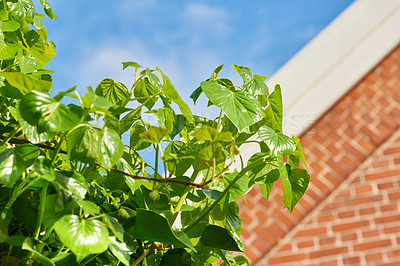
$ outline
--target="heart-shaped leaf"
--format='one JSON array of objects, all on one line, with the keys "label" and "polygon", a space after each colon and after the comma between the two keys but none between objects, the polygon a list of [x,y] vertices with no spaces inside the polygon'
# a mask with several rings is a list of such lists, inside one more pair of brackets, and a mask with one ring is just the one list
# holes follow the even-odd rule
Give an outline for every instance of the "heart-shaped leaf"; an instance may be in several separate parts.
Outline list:
[{"label": "heart-shaped leaf", "polygon": [[95,94],[99,96],[101,96],[108,100],[108,101],[114,105],[125,106],[127,103],[129,99],[130,95],[130,93],[124,84],[121,83],[113,80],[109,78],[107,78],[100,82],[98,86],[96,87]]},{"label": "heart-shaped leaf", "polygon": [[87,163],[92,163],[97,161],[98,143],[100,134],[100,130],[96,128],[90,126],[86,124],[83,124],[73,130],[68,134],[66,139],[67,141],[68,154],[71,160],[76,160]]},{"label": "heart-shaped leaf", "polygon": [[186,247],[194,250],[194,248],[190,241],[188,237],[185,233],[178,231],[173,231],[170,226],[166,218],[155,212],[142,209],[137,209],[136,221],[133,233],[134,237],[146,240],[160,242],[166,244]]},{"label": "heart-shaped leaf", "polygon": [[215,225],[208,225],[203,232],[200,241],[203,245],[224,250],[241,252],[243,251],[243,245],[240,241],[240,239],[236,237],[230,232],[226,229]]},{"label": "heart-shaped leaf", "polygon": [[78,261],[80,261],[90,254],[94,254],[101,253],[107,250],[109,245],[109,236],[107,228],[100,221],[93,219],[82,219],[78,216],[74,215],[65,215],[54,224],[54,228],[62,243],[70,249],[77,257]]},{"label": "heart-shaped leaf", "polygon": [[119,134],[113,129],[109,127],[104,126],[101,131],[99,138],[98,151],[98,159],[100,163],[103,167],[107,169],[112,167],[122,156],[124,151],[124,146],[122,142]]},{"label": "heart-shaped leaf", "polygon": [[55,100],[47,94],[36,91],[32,91],[22,97],[19,107],[19,111],[23,119],[32,125],[37,126],[39,132],[48,131],[55,132],[67,130],[71,129],[81,122],[81,114],[78,114],[75,109],[71,109],[70,107],[66,106]]},{"label": "heart-shaped leaf", "polygon": [[278,153],[282,153],[282,155],[289,155],[295,152],[296,148],[296,146],[294,142],[291,138],[286,135],[282,134],[284,133],[277,132],[271,128],[267,126],[261,126],[258,132],[260,138],[264,141],[275,156],[277,156]]},{"label": "heart-shaped leaf", "polygon": [[219,107],[239,130],[240,132],[247,127],[252,125],[264,118],[264,113],[262,108],[257,99],[252,96],[248,93],[244,91],[238,90],[232,90],[228,88],[225,84],[219,81],[205,81],[201,83],[202,89],[212,103]]}]

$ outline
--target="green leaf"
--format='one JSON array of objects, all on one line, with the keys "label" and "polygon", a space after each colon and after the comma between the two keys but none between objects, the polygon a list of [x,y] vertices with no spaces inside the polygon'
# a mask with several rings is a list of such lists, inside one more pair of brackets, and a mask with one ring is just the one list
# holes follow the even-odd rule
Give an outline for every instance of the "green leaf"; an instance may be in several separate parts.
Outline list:
[{"label": "green leaf", "polygon": [[150,124],[147,123],[142,121],[137,121],[132,127],[130,131],[130,147],[134,150],[136,151],[144,149],[150,146],[151,144],[152,143],[142,141],[141,137],[138,134],[146,132],[149,127],[150,129]]},{"label": "green leaf", "polygon": [[14,164],[14,159],[15,155],[13,149],[2,146],[1,148],[0,146],[0,184],[2,184],[8,187],[12,187],[15,183],[18,177],[17,172],[17,170]]},{"label": "green leaf", "polygon": [[243,247],[239,240],[232,235],[227,229],[214,225],[208,225],[203,232],[200,241],[203,245],[211,247],[231,251],[243,252]]},{"label": "green leaf", "polygon": [[294,136],[292,136],[292,140],[293,140],[296,146],[296,152],[299,157],[301,161],[304,165],[306,167],[307,171],[309,171],[308,166],[305,159],[303,152],[302,145],[301,147],[300,139]]},{"label": "green leaf", "polygon": [[32,78],[28,75],[23,73],[17,72],[3,72],[2,74],[10,85],[20,90],[22,94],[25,94],[29,92],[34,90],[37,91],[41,91],[45,92],[51,89],[52,83],[51,81],[41,80],[37,80]]},{"label": "green leaf", "polygon": [[[117,219],[113,217],[106,214],[105,214],[104,218],[105,222],[110,229],[117,238],[119,240],[122,242],[124,242],[124,229],[122,225],[117,221]],[[129,216],[128,218],[130,218]]]},{"label": "green leaf", "polygon": [[273,186],[273,183],[263,183],[261,184],[260,185],[260,189],[262,194],[266,200],[268,200],[271,190]]},{"label": "green leaf", "polygon": [[113,255],[117,257],[124,265],[128,266],[130,265],[129,260],[130,262],[130,256],[133,252],[132,248],[127,245],[126,243],[119,243],[115,237],[109,237],[109,248]]},{"label": "green leaf", "polygon": [[211,102],[220,108],[227,116],[238,129],[240,132],[247,127],[252,125],[264,118],[264,113],[262,108],[257,100],[251,95],[244,91],[235,91],[231,90],[225,86],[225,84],[219,81],[205,81],[200,84],[203,90]]},{"label": "green leaf", "polygon": [[279,131],[282,132],[282,128],[283,110],[282,98],[281,89],[279,84],[276,84],[274,90],[268,98],[269,98],[270,107],[272,111],[272,116],[274,127],[274,129]]},{"label": "green leaf", "polygon": [[149,68],[146,68],[146,71],[145,71],[149,81],[156,90],[157,92],[161,91],[162,87],[161,83],[158,77],[153,73],[152,72]]},{"label": "green leaf", "polygon": [[43,255],[37,250],[34,247],[40,245],[40,242],[32,238],[29,237],[25,239],[22,245],[22,249],[25,250],[27,250],[35,254],[35,255],[39,260],[41,264],[41,265],[46,266],[55,266],[55,265],[50,259]]},{"label": "green leaf", "polygon": [[139,136],[143,141],[153,143],[160,143],[163,138],[168,136],[168,130],[164,128],[152,126],[150,126],[150,128],[146,131],[142,133],[139,133]]},{"label": "green leaf", "polygon": [[[25,55],[18,58],[18,62],[22,73],[26,74],[35,72],[41,66],[38,66],[37,60],[36,60],[33,58],[26,55]],[[51,84],[50,85],[51,87]]]},{"label": "green leaf", "polygon": [[52,195],[47,195],[46,198],[44,207],[43,220],[42,219],[43,224],[46,229],[50,229],[54,224],[56,222],[65,215],[70,213],[71,210],[67,210],[65,209],[61,211],[56,211],[57,198],[57,194],[50,194]]},{"label": "green leaf", "polygon": [[282,153],[282,155],[289,155],[295,152],[296,148],[296,146],[293,140],[289,137],[279,132],[276,132],[271,128],[267,126],[261,126],[258,132],[260,138],[264,141],[275,156],[277,156],[278,153]]},{"label": "green leaf", "polygon": [[[246,257],[245,257],[241,255],[234,257],[234,264],[232,265],[237,266],[250,266],[250,264]],[[224,263],[220,265],[222,266],[231,265],[233,264],[229,264],[224,262]]]},{"label": "green leaf", "polygon": [[283,198],[284,206],[289,209],[290,212],[292,212],[294,207],[300,199],[304,194],[308,186],[310,179],[310,175],[306,170],[302,169],[294,169],[288,172],[283,160],[283,156],[278,156],[278,165],[282,183],[283,187]]},{"label": "green leaf", "polygon": [[157,114],[158,122],[160,127],[168,129],[169,132],[172,132],[173,130],[175,119],[175,115],[174,111],[170,108],[169,107],[165,107],[157,110],[158,111]]},{"label": "green leaf", "polygon": [[24,22],[26,14],[24,13],[26,12],[25,7],[23,1],[19,0],[11,2],[12,1],[7,1],[7,4],[9,8],[10,12],[13,16],[14,20],[15,20],[22,24]]},{"label": "green leaf", "polygon": [[220,132],[218,131],[214,128],[207,125],[204,125],[192,134],[199,141],[206,141],[215,142],[217,141],[230,142],[233,140],[232,137],[232,133],[230,132]]},{"label": "green leaf", "polygon": [[140,111],[136,111],[138,110],[136,109],[134,110],[133,110],[124,116],[120,121],[120,133],[121,135],[130,129],[133,123],[140,119],[141,115]]},{"label": "green leaf", "polygon": [[135,62],[122,62],[123,68],[123,70],[127,68],[128,67],[134,67],[135,69],[142,68],[143,68],[142,66]]},{"label": "green leaf", "polygon": [[130,93],[124,84],[121,83],[108,78],[100,82],[98,86],[96,87],[95,94],[99,96],[101,96],[108,100],[108,101],[114,105],[118,105],[124,107],[127,103],[128,102],[130,97]]},{"label": "green leaf", "polygon": [[160,73],[162,75],[163,83],[162,90],[166,97],[168,98],[177,104],[180,110],[185,117],[190,123],[194,124],[194,119],[189,107],[188,106],[182,99],[172,84],[170,80],[161,70],[161,69],[157,68],[157,69]]},{"label": "green leaf", "polygon": [[0,23],[0,28],[2,32],[12,32],[17,30],[22,25],[16,21],[4,21]]},{"label": "green leaf", "polygon": [[236,65],[232,65],[233,69],[239,73],[242,78],[244,82],[244,86],[243,86],[252,96],[265,95],[269,95],[269,91],[267,85],[261,80],[259,75],[252,75],[250,69],[246,67]]},{"label": "green leaf", "polygon": [[74,215],[65,215],[54,224],[54,228],[62,243],[70,249],[77,257],[78,261],[82,261],[87,255],[102,253],[108,249],[109,241],[109,236],[107,228],[99,221],[94,219],[82,219],[78,216]]},{"label": "green leaf", "polygon": [[[243,175],[233,186],[229,191],[229,202],[231,202],[245,195],[249,190],[248,183],[249,185],[249,179],[247,175]],[[234,173],[230,173],[224,174],[224,178],[225,178],[227,182],[225,185],[227,186],[234,180],[238,173]]]},{"label": "green leaf", "polygon": [[68,134],[66,139],[67,141],[67,149],[70,160],[77,160],[86,163],[92,163],[97,161],[98,146],[100,135],[100,130],[96,128],[90,126],[86,124],[83,124],[73,130]]},{"label": "green leaf", "polygon": [[119,134],[113,129],[109,127],[104,126],[100,132],[98,148],[98,159],[100,164],[106,169],[110,168],[115,165],[118,160],[122,157],[124,150],[124,146],[122,142]]},{"label": "green leaf", "polygon": [[[142,104],[145,103],[146,108],[150,110],[154,105],[159,97],[153,97],[153,95],[154,95],[160,91],[151,83],[147,77],[140,80],[135,84],[134,89],[134,95],[138,102]],[[150,99],[152,97],[154,98]]]},{"label": "green leaf", "polygon": [[58,19],[57,18],[55,14],[51,8],[47,0],[40,0],[40,2],[43,6],[46,14],[47,14],[50,19],[54,20]]},{"label": "green leaf", "polygon": [[135,226],[133,232],[134,237],[146,240],[160,242],[169,245],[173,245],[182,247],[186,247],[194,250],[194,248],[188,237],[185,233],[178,231],[173,231],[170,226],[166,218],[155,212],[148,210],[141,209],[137,209],[137,213]]},{"label": "green leaf", "polygon": [[32,91],[22,97],[19,107],[19,111],[23,119],[32,125],[37,126],[39,132],[49,131],[54,132],[68,130],[78,125],[81,120],[81,114],[79,114],[73,109],[58,102],[48,95],[37,91]]},{"label": "green leaf", "polygon": [[56,173],[56,177],[57,181],[60,186],[60,187],[68,196],[72,196],[75,200],[81,201],[84,199],[88,189],[89,189],[88,184],[87,184],[85,179],[80,173],[76,172],[57,171]]},{"label": "green leaf", "polygon": [[17,167],[19,175],[23,173],[26,169],[32,165],[35,160],[39,157],[40,153],[38,147],[34,145],[30,144],[20,144],[14,148],[15,160],[15,166]]}]

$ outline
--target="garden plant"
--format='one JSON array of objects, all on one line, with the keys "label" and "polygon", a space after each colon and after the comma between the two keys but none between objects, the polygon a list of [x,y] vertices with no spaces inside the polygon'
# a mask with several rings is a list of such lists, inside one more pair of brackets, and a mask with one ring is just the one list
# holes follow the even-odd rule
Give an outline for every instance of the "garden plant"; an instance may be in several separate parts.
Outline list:
[{"label": "garden plant", "polygon": [[[135,62],[123,62],[121,68],[132,73],[132,85],[128,87],[120,82],[107,78],[101,81],[95,88],[79,94],[75,87],[62,92],[52,86],[52,72],[47,65],[55,54],[55,45],[47,39],[47,30],[41,19],[46,16],[55,21],[56,17],[47,0],[40,0],[46,15],[37,12],[32,0],[1,0],[0,5],[0,113],[0,265],[209,265],[214,263],[226,265],[248,265],[248,261],[241,253],[245,249],[240,239],[241,221],[237,199],[243,196],[256,185],[267,200],[275,180],[281,180],[283,187],[283,206],[291,211],[305,192],[310,179],[299,138],[286,136],[282,131],[282,102],[281,89],[278,84],[271,92],[264,82],[266,78],[252,73],[248,67],[233,65],[234,69],[243,80],[243,84],[236,86],[228,79],[219,77],[220,66],[192,93],[191,97],[195,104],[199,97],[207,97],[209,105],[216,106],[220,111],[214,120],[194,115],[161,68],[145,68]],[[248,161],[243,160],[240,150],[245,143],[256,143],[259,147]],[[143,118],[143,113],[154,116],[157,122],[151,124]],[[151,160],[142,159],[144,152],[155,154]],[[128,136],[130,141],[122,142],[121,135]]]}]

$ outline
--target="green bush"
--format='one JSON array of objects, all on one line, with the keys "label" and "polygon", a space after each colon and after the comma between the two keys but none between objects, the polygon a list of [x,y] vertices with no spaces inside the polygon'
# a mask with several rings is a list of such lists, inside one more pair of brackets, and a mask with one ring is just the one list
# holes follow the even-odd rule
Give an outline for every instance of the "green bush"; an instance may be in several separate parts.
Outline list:
[{"label": "green bush", "polygon": [[[241,255],[234,257],[230,251],[243,252],[243,246],[240,239],[241,220],[236,199],[243,196],[257,183],[266,200],[274,183],[279,177],[283,184],[283,204],[291,211],[306,190],[310,177],[308,171],[299,168],[300,161],[306,165],[299,139],[282,134],[282,99],[279,84],[271,94],[262,76],[252,74],[249,68],[233,65],[233,69],[243,78],[243,84],[237,87],[230,80],[218,77],[222,65],[190,95],[194,102],[204,93],[210,103],[221,110],[215,120],[193,115],[187,104],[183,101],[167,76],[159,69],[144,68],[135,62],[123,62],[123,68],[134,72],[133,86],[129,89],[122,83],[106,78],[94,90],[89,87],[84,95],[79,95],[75,87],[55,94],[52,85],[52,71],[45,68],[55,54],[55,45],[47,39],[46,28],[40,19],[46,15],[36,13],[32,0],[2,0],[0,4],[0,58],[1,62],[0,83],[0,262],[7,265],[27,264],[32,265],[204,265],[223,261],[223,265],[248,265],[246,258]],[[260,148],[247,162],[243,161],[239,149],[244,143],[257,143]],[[157,117],[158,124],[153,126],[142,119],[144,111]],[[47,16],[55,21],[56,17],[46,0],[41,1]],[[143,149],[154,151],[154,160],[147,162],[140,155]],[[129,134],[129,145],[121,141],[121,134]],[[234,161],[241,162],[237,170],[229,169]],[[249,138],[257,133],[259,138]]]}]

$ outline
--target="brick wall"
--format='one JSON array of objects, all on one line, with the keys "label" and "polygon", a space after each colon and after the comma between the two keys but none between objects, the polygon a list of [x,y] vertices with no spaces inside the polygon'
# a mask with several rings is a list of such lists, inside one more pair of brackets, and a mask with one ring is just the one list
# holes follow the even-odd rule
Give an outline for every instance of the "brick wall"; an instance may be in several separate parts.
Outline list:
[{"label": "brick wall", "polygon": [[246,249],[245,254],[253,264],[264,265],[291,265],[295,262],[300,265],[400,265],[400,44],[310,128],[300,137],[311,172],[311,182],[309,188],[292,213],[282,208],[282,186],[277,182],[268,201],[264,200],[257,186],[246,198],[247,202],[240,200],[243,223],[243,236]]}]

